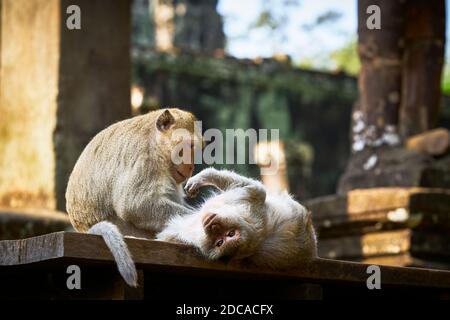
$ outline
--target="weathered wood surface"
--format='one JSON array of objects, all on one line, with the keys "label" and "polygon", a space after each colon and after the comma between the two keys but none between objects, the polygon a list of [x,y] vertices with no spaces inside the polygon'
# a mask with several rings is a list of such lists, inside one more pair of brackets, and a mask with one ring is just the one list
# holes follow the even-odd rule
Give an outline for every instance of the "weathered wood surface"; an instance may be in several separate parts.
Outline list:
[{"label": "weathered wood surface", "polygon": [[[193,248],[188,246],[155,241],[135,239],[126,239],[127,243],[136,263],[140,269],[173,274],[187,274],[201,276],[211,274],[230,277],[241,277],[258,279],[263,278],[295,279],[315,283],[359,283],[365,285],[367,278],[367,264],[323,259],[318,259],[287,271],[277,271],[238,267],[220,262],[208,262],[198,256]],[[29,266],[44,265],[48,268],[74,262],[79,262],[88,265],[114,264],[113,258],[100,236],[68,232],[59,232],[33,238],[20,240],[6,240],[0,242],[0,271],[22,266]],[[450,289],[450,272],[437,270],[421,269],[381,266],[383,286],[421,287]]]}]

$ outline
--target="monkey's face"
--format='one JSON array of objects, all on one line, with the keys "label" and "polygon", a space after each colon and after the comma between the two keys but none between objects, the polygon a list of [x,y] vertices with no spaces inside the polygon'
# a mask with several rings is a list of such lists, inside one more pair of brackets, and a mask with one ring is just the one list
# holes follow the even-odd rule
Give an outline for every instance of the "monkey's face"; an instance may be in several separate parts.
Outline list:
[{"label": "monkey's face", "polygon": [[202,248],[205,254],[212,259],[218,259],[224,257],[229,257],[234,256],[239,249],[242,239],[241,229],[239,225],[221,217],[214,213],[206,213],[203,217],[202,222],[206,237]]},{"label": "monkey's face", "polygon": [[194,165],[194,155],[197,148],[202,147],[202,142],[201,132],[196,134],[194,127],[195,118],[190,113],[182,111],[178,109],[166,109],[158,118],[156,124],[158,130],[158,134],[157,138],[159,147],[161,146],[159,151],[163,154],[163,158],[166,159],[170,175],[178,185],[182,183],[192,176]]},{"label": "monkey's face", "polygon": [[219,196],[210,203],[206,203],[201,210],[204,236],[200,246],[202,253],[210,259],[215,260],[225,258],[230,259],[241,259],[249,256],[254,252],[253,247],[257,242],[254,238],[255,232],[253,224],[246,221],[241,217],[245,216],[239,211],[247,209],[241,205],[223,203]]},{"label": "monkey's face", "polygon": [[171,161],[169,167],[170,174],[177,184],[181,184],[191,177],[194,169],[194,156],[196,149],[196,145],[195,140],[188,136],[187,138],[181,139],[174,143],[175,147],[173,150],[173,153],[177,152],[177,154],[171,154]]}]

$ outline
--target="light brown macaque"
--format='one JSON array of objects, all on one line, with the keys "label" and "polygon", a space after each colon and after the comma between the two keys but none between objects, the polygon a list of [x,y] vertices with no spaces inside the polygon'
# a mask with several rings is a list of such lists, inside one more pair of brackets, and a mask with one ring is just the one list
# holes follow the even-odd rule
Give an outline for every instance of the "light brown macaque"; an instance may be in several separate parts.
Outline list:
[{"label": "light brown macaque", "polygon": [[[174,108],[152,112],[113,124],[96,135],[81,154],[70,176],[66,193],[67,210],[72,224],[77,231],[101,234],[114,256],[121,274],[129,285],[136,286],[137,282],[136,268],[122,236],[153,238],[161,231],[169,220],[175,216],[190,214],[193,210],[184,203],[184,192],[181,184],[191,176],[194,168],[193,162],[194,148],[201,140],[201,132],[196,134],[194,126],[195,118],[191,113]],[[173,150],[180,150],[180,156],[183,151],[180,146],[190,148],[190,160],[177,164],[173,160]],[[188,134],[181,135],[180,131]]]},{"label": "light brown macaque", "polygon": [[192,214],[172,218],[165,229],[157,235],[157,239],[165,241],[190,244],[198,248],[201,254],[207,258],[213,260],[225,258],[233,263],[272,268],[293,268],[317,256],[317,244],[316,235],[312,224],[311,213],[291,197],[287,192],[271,193],[258,181],[241,176],[233,172],[224,170],[219,171],[209,167],[187,181],[185,188],[189,196],[194,196],[202,186],[211,185],[221,191],[209,198]]}]

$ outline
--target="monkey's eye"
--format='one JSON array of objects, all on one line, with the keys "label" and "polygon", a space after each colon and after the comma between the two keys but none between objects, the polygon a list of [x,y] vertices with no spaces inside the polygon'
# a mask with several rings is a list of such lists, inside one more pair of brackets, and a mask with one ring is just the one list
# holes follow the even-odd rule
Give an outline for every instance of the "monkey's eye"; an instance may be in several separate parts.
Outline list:
[{"label": "monkey's eye", "polygon": [[235,231],[233,230],[232,230],[228,232],[227,236],[229,237],[233,237],[235,235]]},{"label": "monkey's eye", "polygon": [[221,240],[217,241],[216,246],[218,247],[222,246],[223,242],[224,243],[223,239],[219,239]]}]

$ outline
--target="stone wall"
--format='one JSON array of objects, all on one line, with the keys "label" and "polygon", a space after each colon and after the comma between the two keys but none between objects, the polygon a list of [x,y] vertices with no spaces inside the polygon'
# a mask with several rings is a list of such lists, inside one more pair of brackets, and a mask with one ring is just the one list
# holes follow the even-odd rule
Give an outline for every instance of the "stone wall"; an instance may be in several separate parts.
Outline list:
[{"label": "stone wall", "polygon": [[[138,26],[139,32],[138,37],[147,42],[151,42],[158,50],[163,51],[189,50],[212,53],[219,51],[223,52],[225,41],[222,18],[216,10],[218,0],[135,0],[133,12],[136,26]],[[149,16],[151,27],[145,18],[143,12],[150,12]],[[147,6],[147,10],[143,9]]]},{"label": "stone wall", "polygon": [[[130,113],[130,60],[129,56],[130,40],[130,1],[74,0],[1,0],[0,103],[0,207],[28,207],[65,210],[64,194],[68,177],[81,151],[94,135],[113,122],[129,117]],[[78,5],[81,9],[81,30],[71,30],[66,27],[67,8],[71,5]]]},{"label": "stone wall", "polygon": [[[179,106],[192,111],[203,121],[203,128],[217,128],[223,130],[227,128],[279,128],[281,137],[285,141],[288,161],[288,172],[291,184],[291,190],[303,198],[334,192],[337,179],[345,166],[350,148],[348,135],[351,107],[356,95],[356,83],[355,79],[342,74],[335,75],[317,72],[311,72],[292,68],[288,62],[280,62],[273,60],[262,60],[258,62],[228,58],[215,58],[205,55],[183,54],[174,55],[151,52],[136,51],[133,56],[134,74],[134,83],[145,88],[145,106],[150,109],[160,106]],[[234,165],[228,166],[244,174],[259,176],[259,169],[254,165]]]},{"label": "stone wall", "polygon": [[[218,128],[222,130],[226,128],[280,128],[281,138],[285,141],[288,160],[288,171],[291,191],[303,199],[323,195],[335,193],[338,179],[345,169],[350,151],[349,138],[350,115],[353,104],[357,96],[357,83],[355,78],[346,75],[307,71],[292,67],[289,61],[263,60],[241,60],[228,57],[216,58],[206,55],[180,53],[176,55],[159,53],[149,50],[133,50],[133,82],[145,89],[145,109],[152,109],[161,106],[179,106],[192,111],[204,122],[204,128]],[[253,165],[230,165],[233,169],[244,174],[259,176],[259,170]],[[446,101],[443,111],[442,125],[449,127],[450,118],[449,105]]]},{"label": "stone wall", "polygon": [[57,80],[59,41],[58,37],[59,27],[59,3],[55,1],[18,1],[1,1],[1,18],[0,93],[0,205],[17,206],[25,202],[32,203],[37,206],[50,208],[56,206],[55,196],[53,150],[51,136],[57,120],[52,116],[56,111]]}]

